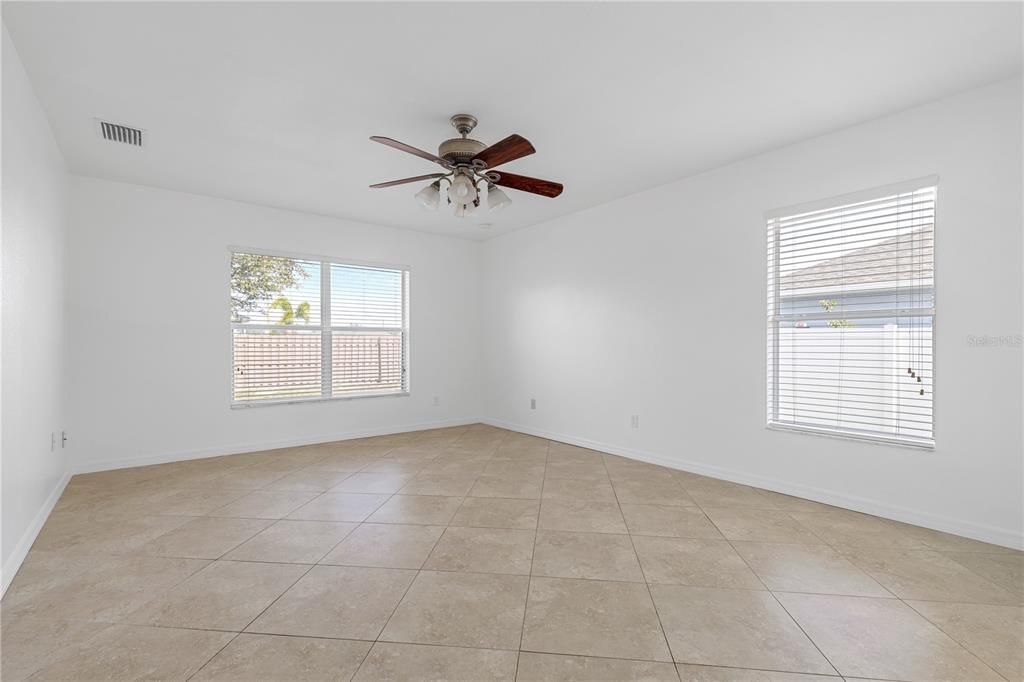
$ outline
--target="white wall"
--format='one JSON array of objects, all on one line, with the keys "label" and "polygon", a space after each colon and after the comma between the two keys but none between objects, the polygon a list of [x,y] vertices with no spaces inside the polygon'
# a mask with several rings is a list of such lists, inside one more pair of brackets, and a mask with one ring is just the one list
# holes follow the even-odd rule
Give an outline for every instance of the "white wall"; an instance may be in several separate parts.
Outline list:
[{"label": "white wall", "polygon": [[[2,47],[2,322],[0,368],[2,372],[0,464],[2,483],[2,586],[5,590],[65,483],[65,455],[58,442],[65,415],[63,364],[64,326],[64,266],[67,175],[63,158],[6,29],[2,28]],[[51,432],[57,432],[57,449],[51,453]]]},{"label": "white wall", "polygon": [[[483,251],[484,304],[483,337],[489,418],[496,423],[823,500],[1006,544],[1022,543],[1021,347],[969,347],[968,335],[1020,335],[1022,307],[1021,84],[1010,80],[789,147],[489,241]],[[936,244],[936,450],[925,451],[765,430],[765,211],[932,174],[940,175]],[[629,429],[629,415],[640,414],[640,430]]]},{"label": "white wall", "polygon": [[[76,472],[299,443],[326,441],[360,434],[402,431],[437,424],[472,422],[479,416],[478,290],[478,244],[465,240],[357,223],[152,188],[72,176],[68,311],[72,420]],[[410,266],[410,396],[230,409],[230,335],[227,311],[230,245]]]}]

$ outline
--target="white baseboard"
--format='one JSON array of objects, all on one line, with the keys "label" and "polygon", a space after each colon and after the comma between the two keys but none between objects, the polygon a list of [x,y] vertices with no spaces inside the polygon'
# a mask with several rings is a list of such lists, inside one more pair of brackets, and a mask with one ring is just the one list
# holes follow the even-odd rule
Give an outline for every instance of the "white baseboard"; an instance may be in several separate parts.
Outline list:
[{"label": "white baseboard", "polygon": [[204,448],[187,451],[178,451],[143,455],[124,458],[84,462],[74,468],[73,473],[77,474],[104,471],[172,462],[206,458],[281,448],[299,446],[433,429],[461,426],[480,423],[480,419],[472,418],[432,422],[425,422],[408,425],[365,430],[321,434],[299,438],[253,442]]},{"label": "white baseboard", "polygon": [[490,418],[482,418],[482,423],[649,463],[773,491],[877,516],[1015,549],[1024,549],[1024,538],[1014,531],[907,508],[877,500],[765,477],[748,474],[733,470],[656,454],[534,428]]},{"label": "white baseboard", "polygon": [[60,498],[71,477],[71,473],[65,473],[60,479],[22,536],[11,555],[4,563],[0,572],[0,597],[6,592],[53,509]]}]

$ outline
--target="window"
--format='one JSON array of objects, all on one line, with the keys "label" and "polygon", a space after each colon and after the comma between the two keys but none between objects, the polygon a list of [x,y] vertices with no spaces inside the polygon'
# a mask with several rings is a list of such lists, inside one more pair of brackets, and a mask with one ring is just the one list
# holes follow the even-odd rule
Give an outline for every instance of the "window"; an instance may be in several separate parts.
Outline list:
[{"label": "window", "polygon": [[251,252],[233,252],[231,263],[232,397],[233,405],[403,394],[407,391],[408,303],[408,269],[350,264],[321,259],[292,257]]},{"label": "window", "polygon": [[774,212],[767,216],[768,292],[768,425],[780,427],[928,447],[933,446],[933,327],[935,316],[934,271],[934,234],[936,178],[930,178],[817,205]]}]

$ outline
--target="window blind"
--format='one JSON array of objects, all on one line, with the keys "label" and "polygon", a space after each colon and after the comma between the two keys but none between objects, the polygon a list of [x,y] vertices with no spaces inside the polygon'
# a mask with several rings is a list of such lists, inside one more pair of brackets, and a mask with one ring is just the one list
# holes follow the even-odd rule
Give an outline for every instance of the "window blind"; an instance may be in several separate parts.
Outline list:
[{"label": "window blind", "polygon": [[827,206],[778,212],[767,218],[768,292],[768,425],[929,447],[933,445],[933,398],[934,382],[933,335],[935,312],[934,274],[935,180],[930,179],[886,189]]},{"label": "window blind", "polygon": [[237,405],[404,393],[407,389],[408,270],[397,267],[374,267],[279,255],[234,252],[231,263],[232,402]]}]

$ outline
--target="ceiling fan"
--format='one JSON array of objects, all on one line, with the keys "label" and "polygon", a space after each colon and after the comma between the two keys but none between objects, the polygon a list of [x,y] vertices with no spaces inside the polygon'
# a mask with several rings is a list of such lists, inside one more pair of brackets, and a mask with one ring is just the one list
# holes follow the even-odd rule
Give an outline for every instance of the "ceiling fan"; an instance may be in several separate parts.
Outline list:
[{"label": "ceiling fan", "polygon": [[456,114],[449,120],[461,136],[441,142],[436,155],[387,137],[371,136],[370,140],[404,151],[442,166],[446,172],[433,173],[370,185],[371,188],[382,188],[426,180],[434,180],[414,196],[424,206],[435,210],[441,202],[441,182],[447,182],[447,202],[455,206],[455,216],[462,217],[471,214],[481,205],[481,186],[486,193],[487,208],[493,212],[510,204],[511,200],[498,186],[519,190],[551,198],[559,196],[564,188],[560,183],[494,170],[496,166],[533,154],[535,150],[531,143],[520,135],[514,134],[490,146],[468,137],[477,124],[477,118],[467,114]]}]

